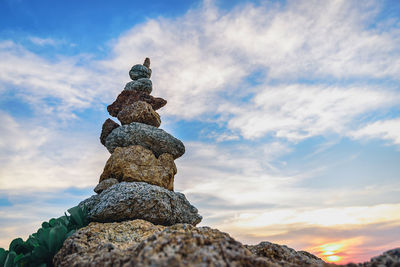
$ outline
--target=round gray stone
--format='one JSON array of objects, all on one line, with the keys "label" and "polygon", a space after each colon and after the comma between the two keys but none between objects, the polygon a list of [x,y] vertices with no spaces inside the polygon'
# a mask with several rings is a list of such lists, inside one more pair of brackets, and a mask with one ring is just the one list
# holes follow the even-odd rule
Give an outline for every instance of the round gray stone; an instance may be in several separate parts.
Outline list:
[{"label": "round gray stone", "polygon": [[146,78],[140,78],[140,79],[132,81],[127,83],[124,89],[125,90],[132,90],[141,91],[145,92],[149,94],[152,92],[152,83],[150,79]]},{"label": "round gray stone", "polygon": [[142,182],[121,182],[106,189],[99,194],[91,197],[81,202],[79,206],[86,206],[90,221],[105,222],[113,222],[136,219],[142,219],[150,222],[154,224],[165,225],[173,225],[179,223],[186,223],[194,225],[198,224],[202,218],[198,213],[197,209],[189,203],[184,194],[178,192],[174,192],[158,186],[152,185]]},{"label": "round gray stone", "polygon": [[105,142],[105,146],[111,154],[116,147],[125,147],[133,145],[140,145],[150,150],[158,157],[164,153],[168,153],[172,155],[174,159],[175,159],[181,156],[185,153],[185,148],[182,142],[163,130],[146,124],[135,122],[118,127],[111,132],[107,137]]},{"label": "round gray stone", "polygon": [[141,78],[150,78],[151,74],[151,72],[148,68],[143,65],[139,64],[135,65],[134,65],[129,72],[130,78],[133,80],[137,80]]}]

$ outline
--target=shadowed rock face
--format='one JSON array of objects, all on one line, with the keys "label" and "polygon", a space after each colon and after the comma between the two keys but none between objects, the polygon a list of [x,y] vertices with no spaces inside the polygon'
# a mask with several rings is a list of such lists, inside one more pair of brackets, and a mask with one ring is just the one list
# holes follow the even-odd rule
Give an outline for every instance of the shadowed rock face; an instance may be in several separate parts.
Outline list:
[{"label": "shadowed rock face", "polygon": [[141,146],[131,146],[127,147],[117,147],[106,163],[104,170],[100,178],[100,182],[110,178],[116,178],[120,182],[124,181],[127,182],[144,182],[163,187],[169,190],[173,190],[174,175],[176,174],[177,170],[173,158],[170,154],[164,153],[157,159],[151,151]]},{"label": "shadowed rock face", "polygon": [[142,219],[156,224],[165,225],[171,225],[179,223],[187,223],[195,225],[199,223],[202,218],[198,213],[197,209],[189,203],[184,194],[178,192],[174,192],[161,187],[152,185],[142,182],[121,182],[110,187],[99,194],[91,197],[81,202],[79,206],[85,205],[88,211],[90,221],[105,222],[111,222],[136,219]]},{"label": "shadowed rock face", "polygon": [[103,123],[102,130],[100,138],[100,142],[104,145],[105,145],[105,141],[107,137],[114,129],[119,127],[120,125],[113,121],[114,120],[108,119]]},{"label": "shadowed rock face", "polygon": [[130,124],[121,126],[113,130],[106,138],[105,145],[109,152],[113,153],[116,147],[125,147],[133,145],[140,145],[150,150],[158,157],[162,154],[167,153],[172,155],[174,159],[178,158],[184,154],[185,148],[182,142],[163,130],[149,125],[134,122]]},{"label": "shadowed rock face", "polygon": [[128,106],[138,101],[142,101],[146,102],[152,106],[153,110],[157,110],[166,105],[167,101],[161,98],[156,98],[146,93],[141,91],[131,90],[123,90],[118,96],[116,100],[110,105],[107,108],[107,110],[111,116],[116,117],[121,110],[127,106]]},{"label": "shadowed rock face", "polygon": [[109,179],[105,179],[101,181],[100,182],[94,189],[94,192],[98,193],[102,193],[101,192],[115,184],[119,183],[118,179],[110,178]]}]

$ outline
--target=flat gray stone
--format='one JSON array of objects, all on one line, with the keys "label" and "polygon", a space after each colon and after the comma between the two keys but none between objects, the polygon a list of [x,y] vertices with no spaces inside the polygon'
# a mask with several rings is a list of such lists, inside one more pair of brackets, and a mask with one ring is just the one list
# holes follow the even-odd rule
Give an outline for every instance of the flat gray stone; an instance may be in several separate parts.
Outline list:
[{"label": "flat gray stone", "polygon": [[143,65],[139,64],[135,65],[134,65],[129,72],[130,78],[133,80],[137,80],[141,78],[150,78],[151,74],[151,72],[148,68]]},{"label": "flat gray stone", "polygon": [[146,124],[135,122],[118,127],[111,132],[106,138],[105,145],[109,152],[113,154],[115,147],[125,147],[133,145],[140,145],[150,150],[158,157],[162,154],[165,153],[171,154],[175,159],[181,156],[185,153],[185,148],[182,142],[163,130]]},{"label": "flat gray stone", "polygon": [[125,90],[133,90],[145,92],[149,94],[152,92],[152,83],[150,79],[146,78],[140,78],[140,79],[132,81],[127,83],[124,89]]},{"label": "flat gray stone", "polygon": [[189,203],[184,194],[178,192],[174,192],[158,186],[152,185],[142,182],[121,182],[106,189],[99,194],[91,197],[81,202],[79,206],[85,205],[88,211],[89,220],[99,222],[115,222],[136,219],[142,219],[152,223],[166,226],[181,223],[186,223],[194,225],[198,224],[202,218],[198,213],[197,209]]}]

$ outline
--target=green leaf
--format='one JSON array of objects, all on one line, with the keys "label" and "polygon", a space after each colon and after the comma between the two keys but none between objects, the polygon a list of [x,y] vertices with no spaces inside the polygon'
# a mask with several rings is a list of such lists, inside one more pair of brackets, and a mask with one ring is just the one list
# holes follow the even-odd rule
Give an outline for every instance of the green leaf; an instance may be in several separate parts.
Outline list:
[{"label": "green leaf", "polygon": [[37,259],[37,261],[41,262],[42,261],[46,261],[44,260],[48,257],[49,253],[48,249],[47,249],[43,246],[40,245],[40,246],[34,248],[33,253],[32,251],[32,256]]},{"label": "green leaf", "polygon": [[8,254],[4,264],[4,267],[13,267],[14,265],[14,260],[17,255],[14,251],[10,251]]},{"label": "green leaf", "polygon": [[0,248],[0,266],[4,266],[4,264],[6,260],[7,256],[9,252],[5,250],[2,248]]},{"label": "green leaf", "polygon": [[9,251],[15,251],[15,249],[24,244],[24,242],[21,238],[17,238],[13,240],[12,241],[9,246]]},{"label": "green leaf", "polygon": [[54,226],[58,225],[58,223],[56,219],[55,218],[51,218],[53,219],[50,219],[49,223],[50,225],[50,227],[54,227]]},{"label": "green leaf", "polygon": [[49,228],[50,226],[51,225],[47,222],[43,222],[42,224],[42,228]]},{"label": "green leaf", "polygon": [[61,247],[66,237],[67,232],[67,228],[63,226],[55,226],[55,227],[51,229],[49,236],[49,251],[54,255]]}]

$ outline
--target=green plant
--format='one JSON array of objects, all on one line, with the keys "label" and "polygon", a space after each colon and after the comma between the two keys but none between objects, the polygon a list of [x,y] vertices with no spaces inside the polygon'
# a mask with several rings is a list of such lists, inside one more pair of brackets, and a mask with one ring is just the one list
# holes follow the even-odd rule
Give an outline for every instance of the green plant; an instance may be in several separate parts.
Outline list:
[{"label": "green plant", "polygon": [[72,235],[76,230],[88,225],[88,219],[86,207],[82,208],[77,206],[67,210],[70,215],[65,214],[65,215],[58,218],[52,218],[47,222],[43,222],[41,227],[37,232],[30,235],[28,239],[24,241],[20,238],[16,238],[10,243],[9,250],[6,250],[0,247],[0,267],[25,266],[23,267],[44,266],[53,266],[52,261],[53,257],[61,248],[66,238]]}]

